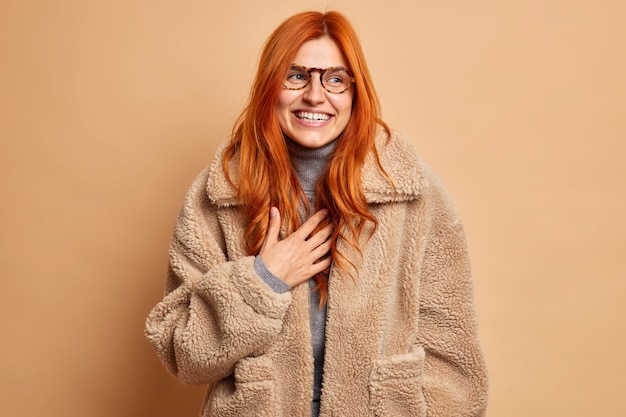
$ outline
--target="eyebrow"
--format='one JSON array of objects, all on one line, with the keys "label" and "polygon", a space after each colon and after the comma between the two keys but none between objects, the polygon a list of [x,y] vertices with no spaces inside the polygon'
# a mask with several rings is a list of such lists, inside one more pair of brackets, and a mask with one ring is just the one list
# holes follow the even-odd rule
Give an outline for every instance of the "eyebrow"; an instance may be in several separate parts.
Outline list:
[{"label": "eyebrow", "polygon": [[348,71],[343,65],[331,66],[326,68],[310,67],[310,68],[300,64],[292,63],[290,67],[292,69],[332,69],[341,69],[347,71]]}]

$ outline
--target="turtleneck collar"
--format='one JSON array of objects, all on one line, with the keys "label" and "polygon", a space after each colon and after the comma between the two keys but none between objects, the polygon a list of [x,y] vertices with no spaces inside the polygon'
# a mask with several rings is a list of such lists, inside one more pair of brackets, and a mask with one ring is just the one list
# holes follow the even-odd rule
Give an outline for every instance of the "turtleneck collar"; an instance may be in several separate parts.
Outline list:
[{"label": "turtleneck collar", "polygon": [[317,148],[308,148],[301,145],[286,136],[285,138],[286,143],[291,160],[293,166],[305,192],[314,192],[318,181],[328,161],[336,149],[338,142],[338,138],[321,147]]}]

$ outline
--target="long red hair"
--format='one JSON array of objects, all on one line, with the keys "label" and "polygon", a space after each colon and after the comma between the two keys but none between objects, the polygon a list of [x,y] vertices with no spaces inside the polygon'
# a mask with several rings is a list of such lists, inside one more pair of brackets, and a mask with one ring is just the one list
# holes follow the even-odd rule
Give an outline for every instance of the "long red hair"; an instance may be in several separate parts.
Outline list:
[{"label": "long red hair", "polygon": [[[301,45],[308,40],[326,36],[334,40],[342,52],[355,79],[352,112],[347,126],[338,141],[337,147],[318,183],[315,203],[316,209],[327,208],[330,214],[326,220],[335,224],[330,256],[336,266],[344,270],[352,264],[336,247],[340,238],[359,251],[358,240],[367,221],[377,225],[377,220],[370,212],[362,189],[361,170],[367,154],[372,151],[381,169],[374,143],[379,125],[390,135],[389,127],[381,120],[380,106],[358,38],[350,23],[341,13],[330,11],[325,13],[305,12],[294,15],[278,26],[265,43],[248,103],[234,126],[231,141],[226,149],[223,162],[224,169],[229,179],[229,162],[234,158],[238,159],[239,173],[236,186],[247,226],[245,233],[246,249],[250,255],[258,254],[263,244],[268,227],[270,206],[276,206],[280,211],[286,233],[290,234],[302,224],[298,210],[299,205],[309,206],[307,200],[291,163],[285,140],[278,121],[275,106],[267,103],[277,103],[284,76]],[[327,295],[328,275],[327,271],[315,277],[321,303],[325,303]]]}]

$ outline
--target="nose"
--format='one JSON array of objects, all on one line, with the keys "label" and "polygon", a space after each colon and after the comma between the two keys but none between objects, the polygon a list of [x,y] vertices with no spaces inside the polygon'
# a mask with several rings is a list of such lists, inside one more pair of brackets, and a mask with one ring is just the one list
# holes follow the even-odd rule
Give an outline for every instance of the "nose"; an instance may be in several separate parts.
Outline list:
[{"label": "nose", "polygon": [[313,75],[310,81],[308,86],[304,89],[303,99],[309,103],[314,105],[323,103],[326,99],[326,92],[321,83],[319,76]]}]

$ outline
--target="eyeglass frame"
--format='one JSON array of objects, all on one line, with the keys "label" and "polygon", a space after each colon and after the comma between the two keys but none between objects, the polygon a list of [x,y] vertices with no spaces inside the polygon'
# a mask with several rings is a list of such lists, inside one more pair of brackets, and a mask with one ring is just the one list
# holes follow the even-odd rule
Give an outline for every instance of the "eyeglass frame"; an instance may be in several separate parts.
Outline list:
[{"label": "eyeglass frame", "polygon": [[[317,71],[320,75],[320,83],[324,90],[332,94],[341,94],[348,90],[356,81],[352,74],[348,70],[342,66],[337,66],[329,67],[324,69],[320,68],[310,68],[300,65],[296,64],[292,64],[289,69],[301,69],[307,72],[309,77],[307,82],[304,86],[300,87],[287,87],[283,81],[283,86],[285,89],[294,91],[301,90],[305,88],[311,83],[312,78],[312,72]],[[339,92],[335,92],[331,91],[324,85],[323,78],[324,74],[329,70],[343,70],[348,74],[350,83],[345,89]]]}]

